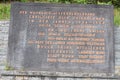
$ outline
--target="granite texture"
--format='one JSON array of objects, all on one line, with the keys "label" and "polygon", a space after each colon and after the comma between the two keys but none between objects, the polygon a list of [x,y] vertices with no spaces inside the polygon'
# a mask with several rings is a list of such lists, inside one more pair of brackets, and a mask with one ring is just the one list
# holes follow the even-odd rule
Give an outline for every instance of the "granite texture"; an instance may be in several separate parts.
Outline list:
[{"label": "granite texture", "polygon": [[8,31],[9,21],[0,21],[0,70],[3,70],[5,68],[7,55],[8,39]]},{"label": "granite texture", "polygon": [[[10,32],[9,36],[8,47],[9,48],[8,55],[8,63],[10,67],[16,69],[14,70],[19,70],[42,71],[40,70],[47,71],[76,73],[99,73],[113,73],[114,71],[114,58],[113,53],[114,55],[113,48],[113,6],[109,6],[103,5],[102,6],[96,5],[73,5],[69,4],[65,5],[61,4],[62,5],[48,4],[34,4],[28,3],[30,4],[18,3],[13,3],[11,9],[11,24],[9,28],[9,32]],[[68,21],[63,23],[58,23],[61,21],[60,17],[65,17],[66,15],[68,19],[62,19],[62,21]],[[81,19],[79,18],[84,18],[86,17],[94,17],[95,19],[96,20],[90,19]],[[32,19],[35,22],[31,22],[31,15],[35,16],[37,18]],[[103,33],[95,31],[96,32],[91,32],[91,30],[98,30],[103,31]],[[94,26],[94,28],[86,27],[87,25]],[[75,31],[73,30],[78,30],[76,29],[83,30],[82,32],[80,31]],[[53,19],[49,18],[45,18],[43,17],[54,17]],[[96,52],[103,52],[103,54],[99,54]],[[98,57],[102,56],[102,58],[95,58],[95,56]],[[39,14],[35,12],[40,12],[43,14]],[[37,16],[42,16],[42,18],[38,18]],[[46,22],[41,22],[45,20],[49,20]],[[90,33],[90,35],[94,34],[94,36],[88,36]],[[44,26],[46,25],[50,25],[50,27]],[[99,41],[93,41],[97,39],[99,39]],[[84,59],[83,56],[88,56]],[[45,35],[38,35],[42,33]],[[33,11],[36,13],[32,14],[32,12]],[[81,40],[84,39],[84,38],[89,40]],[[92,16],[89,16],[91,12]],[[98,21],[98,18],[102,19]],[[69,33],[72,36],[68,36]],[[51,40],[50,38],[56,38]],[[101,39],[106,41],[100,41]],[[100,44],[104,44],[101,47]],[[83,53],[87,51],[87,54]],[[100,45],[96,45],[95,43],[99,44]],[[98,49],[93,49],[94,48],[100,48]],[[67,30],[65,31],[60,31],[62,30]],[[87,48],[92,48],[90,49],[85,49]],[[44,15],[43,12],[46,12]],[[68,24],[68,26],[64,25]],[[48,16],[46,14],[47,12]],[[55,22],[58,21],[57,23]],[[43,26],[40,25],[45,25]],[[54,30],[52,31],[49,30]],[[69,48],[66,47],[71,47]],[[82,48],[79,47],[84,47]],[[91,52],[92,49],[92,53]]]}]

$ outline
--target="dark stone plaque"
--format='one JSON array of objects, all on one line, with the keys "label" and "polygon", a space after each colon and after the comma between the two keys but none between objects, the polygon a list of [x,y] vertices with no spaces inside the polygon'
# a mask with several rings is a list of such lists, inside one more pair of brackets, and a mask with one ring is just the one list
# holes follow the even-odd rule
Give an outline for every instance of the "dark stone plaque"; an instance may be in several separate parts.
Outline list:
[{"label": "dark stone plaque", "polygon": [[9,43],[8,60],[9,66],[15,69],[19,69],[37,71],[69,72],[78,73],[78,72],[85,73],[113,73],[114,71],[114,63],[113,36],[113,6],[87,5],[77,5],[73,4],[69,5],[59,4],[51,4],[27,3],[13,3],[11,9],[11,25],[9,31],[10,32],[9,37]]}]

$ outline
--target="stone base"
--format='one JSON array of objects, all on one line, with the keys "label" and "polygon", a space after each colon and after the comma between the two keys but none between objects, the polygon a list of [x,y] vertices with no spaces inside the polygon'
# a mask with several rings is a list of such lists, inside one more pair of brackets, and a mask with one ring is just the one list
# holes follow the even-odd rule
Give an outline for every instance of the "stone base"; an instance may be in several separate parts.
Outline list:
[{"label": "stone base", "polygon": [[5,71],[1,74],[1,78],[0,80],[120,80],[120,78],[118,77],[116,77],[112,74],[104,74],[106,73],[102,74],[92,74],[78,73],[70,73],[56,72],[39,71]]},{"label": "stone base", "polygon": [[2,76],[0,79],[1,80],[120,80],[119,78],[73,78],[75,77],[71,78],[66,77],[62,78],[64,77],[46,77],[44,76],[38,77],[39,76],[33,77],[28,76],[30,77],[27,76]]}]

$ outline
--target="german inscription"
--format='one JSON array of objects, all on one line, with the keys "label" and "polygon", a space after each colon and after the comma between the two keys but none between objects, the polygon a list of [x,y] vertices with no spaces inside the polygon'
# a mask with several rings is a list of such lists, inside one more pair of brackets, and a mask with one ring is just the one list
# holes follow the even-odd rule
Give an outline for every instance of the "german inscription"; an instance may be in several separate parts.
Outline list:
[{"label": "german inscription", "polygon": [[[8,58],[12,60],[10,65],[15,68],[21,67],[21,66],[25,68],[27,70],[38,70],[43,71],[41,70],[50,71],[55,71],[60,72],[58,71],[66,72],[70,72],[101,73],[109,73],[113,72],[114,68],[113,45],[113,15],[112,10],[113,10],[112,6],[87,5],[69,5],[41,4],[30,4],[14,3],[12,6],[12,10],[11,19],[12,21],[10,29],[9,46],[9,55],[11,56]],[[19,54],[23,60],[19,60],[18,58]],[[11,64],[15,64],[15,63],[19,64],[16,66],[12,66]],[[14,55],[14,59],[12,55]]]}]

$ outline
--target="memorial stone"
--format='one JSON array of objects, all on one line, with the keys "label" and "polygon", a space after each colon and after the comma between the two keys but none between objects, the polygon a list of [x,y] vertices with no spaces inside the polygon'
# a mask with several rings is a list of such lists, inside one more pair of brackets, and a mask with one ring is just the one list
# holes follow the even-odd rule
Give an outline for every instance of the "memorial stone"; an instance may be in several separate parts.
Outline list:
[{"label": "memorial stone", "polygon": [[31,71],[47,71],[52,72],[83,73],[114,73],[114,49],[113,44],[114,46],[113,39],[113,6],[103,5],[102,6],[98,5],[88,5],[66,4],[68,5],[62,4],[55,4],[33,3],[13,3],[11,9],[11,22],[9,30],[9,34],[8,55],[8,65],[12,68],[18,70],[22,70],[20,69]]}]

